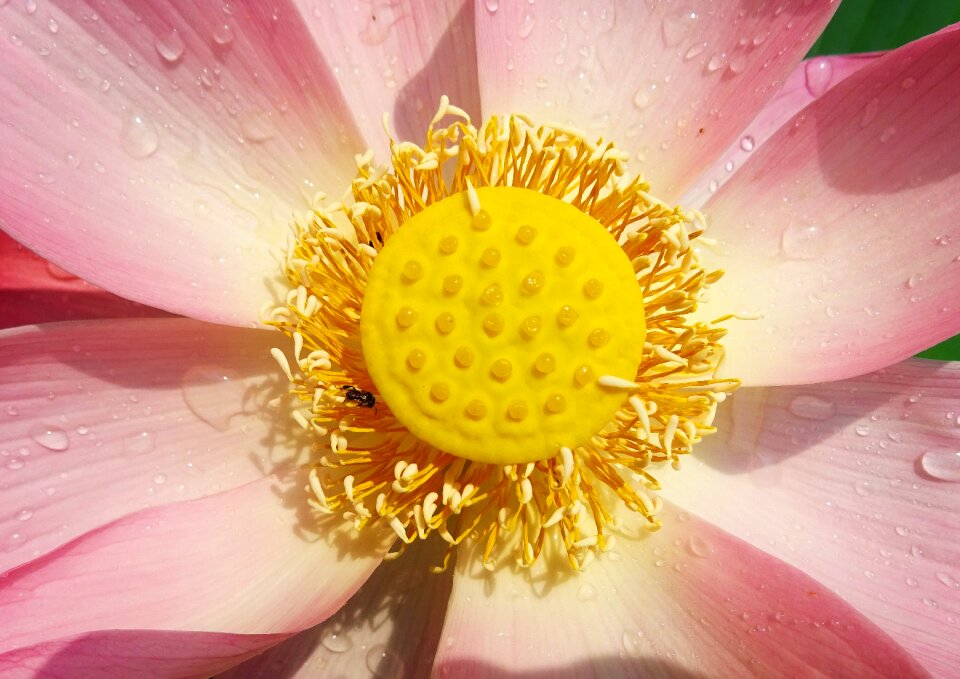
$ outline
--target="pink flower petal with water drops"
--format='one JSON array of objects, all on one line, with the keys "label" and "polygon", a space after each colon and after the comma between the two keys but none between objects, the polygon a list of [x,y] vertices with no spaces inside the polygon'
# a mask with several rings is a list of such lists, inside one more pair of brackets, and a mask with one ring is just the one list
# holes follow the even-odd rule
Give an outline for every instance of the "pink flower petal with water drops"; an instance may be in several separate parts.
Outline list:
[{"label": "pink flower petal with water drops", "polygon": [[797,66],[787,78],[781,90],[768,102],[735,142],[724,152],[714,166],[705,172],[679,202],[685,208],[700,208],[749,158],[759,148],[785,123],[814,100],[875,59],[883,53],[864,54],[816,57],[806,60]]},{"label": "pink flower petal with water drops", "polygon": [[0,529],[0,574],[48,552],[81,535],[142,508],[199,498],[254,481],[292,464],[302,442],[290,438],[290,415],[265,406],[267,401],[286,392],[269,347],[280,337],[268,331],[232,329],[184,319],[146,319],[68,323],[0,332]]},{"label": "pink flower petal with water drops", "polygon": [[335,84],[297,10],[286,2],[250,3],[225,9],[219,4],[139,0],[122,4],[46,3],[33,11],[18,2],[0,8],[6,36],[0,45],[0,100],[13,103],[0,112],[0,218],[11,235],[62,268],[112,292],[143,303],[206,320],[246,326],[258,320],[260,306],[271,299],[269,284],[278,268],[270,250],[283,244],[293,211],[306,209],[318,187],[347,187],[353,174],[352,154],[363,144]]},{"label": "pink flower petal with water drops", "polygon": [[666,201],[676,200],[722,153],[771,98],[820,33],[835,10],[835,2],[760,3],[744,0],[677,6],[670,3],[640,3],[623,0],[583,3],[510,3],[494,0],[477,1],[478,49],[481,97],[484,115],[524,112],[539,120],[571,124],[585,132],[588,138],[601,135],[629,153],[631,161],[650,183],[652,192]]},{"label": "pink flower petal with water drops", "polygon": [[106,292],[44,260],[0,231],[0,328],[57,321],[104,318],[167,316],[166,312],[129,301]]},{"label": "pink flower petal with water drops", "polygon": [[960,109],[960,31],[941,31],[878,58],[823,95],[777,132],[705,206],[719,245],[703,248],[705,265],[727,270],[700,312],[706,317],[743,312],[759,319],[729,322],[725,371],[752,384],[808,383],[860,374],[896,362],[958,332],[960,323],[955,303],[960,285],[960,223],[954,217],[960,205],[960,136],[955,133]]},{"label": "pink flower petal with water drops", "polygon": [[452,581],[452,571],[437,575],[429,570],[441,564],[446,545],[440,541],[412,545],[399,559],[384,562],[356,594],[338,612],[316,627],[302,633],[223,674],[217,679],[272,679],[276,677],[308,679],[319,676],[427,677],[437,650]]},{"label": "pink flower petal with water drops", "polygon": [[[390,128],[398,139],[421,143],[442,96],[447,95],[451,103],[462,108],[478,120],[480,111],[473,3],[465,0],[361,0],[352,3],[334,2],[322,6],[306,0],[297,0],[305,20],[334,75],[368,146],[376,151],[376,161],[383,162],[389,158],[388,142],[382,124],[383,113],[390,114]],[[329,192],[342,187],[323,188]]]},{"label": "pink flower petal with water drops", "polygon": [[841,382],[770,389],[744,389],[734,395],[719,423],[719,435],[705,439],[677,474],[661,478],[667,497],[754,545],[799,568],[840,595],[889,634],[936,676],[952,676],[960,663],[956,634],[960,616],[960,420],[960,364],[913,359],[873,374]]},{"label": "pink flower petal with water drops", "polygon": [[234,665],[273,643],[288,638],[286,634],[264,635],[246,635],[211,632],[192,632],[149,630],[106,630],[65,637],[19,649],[0,655],[0,671],[6,679],[29,679],[39,676],[69,677],[73,679],[124,679],[130,676],[155,678],[208,676],[212,672]]},{"label": "pink flower petal with water drops", "polygon": [[[0,657],[89,632],[109,637],[111,630],[149,630],[263,635],[261,649],[276,643],[276,634],[292,634],[311,627],[338,610],[379,563],[384,548],[370,532],[358,540],[351,527],[338,518],[318,523],[312,515],[298,513],[300,486],[292,479],[266,478],[201,499],[144,509],[88,533],[42,557],[6,574],[0,586],[0,614],[5,622],[0,637]],[[142,644],[120,633],[105,648],[118,647],[99,663],[110,666],[116,653],[123,665],[114,676],[128,676],[138,665],[139,655],[154,656],[149,643]],[[183,644],[198,643],[197,653],[210,659],[203,675],[224,668],[220,659],[210,656],[204,636],[183,635]],[[224,650],[234,659],[237,652],[229,647]]]},{"label": "pink flower petal with water drops", "polygon": [[624,527],[634,537],[620,536],[614,550],[575,575],[540,565],[532,572],[507,566],[489,574],[479,564],[478,557],[460,558],[434,671],[438,677],[484,677],[508,674],[559,677],[606,676],[795,676],[920,677],[925,672],[881,630],[809,576],[701,520],[679,513],[669,506],[663,511],[664,528],[652,533],[630,520]]}]

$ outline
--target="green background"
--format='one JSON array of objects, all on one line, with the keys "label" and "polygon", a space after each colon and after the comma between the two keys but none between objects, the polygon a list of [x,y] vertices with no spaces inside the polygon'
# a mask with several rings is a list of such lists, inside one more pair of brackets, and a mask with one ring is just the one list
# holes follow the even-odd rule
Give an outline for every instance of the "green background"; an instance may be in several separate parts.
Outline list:
[{"label": "green background", "polygon": [[[843,0],[833,19],[808,56],[888,50],[938,30],[952,23],[960,21],[960,0]],[[948,360],[960,360],[960,334],[921,353],[921,357]]]}]

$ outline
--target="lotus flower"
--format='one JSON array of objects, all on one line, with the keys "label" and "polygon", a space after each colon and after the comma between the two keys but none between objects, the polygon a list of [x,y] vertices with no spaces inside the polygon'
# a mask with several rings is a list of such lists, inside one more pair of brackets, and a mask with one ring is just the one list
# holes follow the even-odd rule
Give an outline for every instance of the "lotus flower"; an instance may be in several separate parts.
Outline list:
[{"label": "lotus flower", "polygon": [[[907,357],[959,330],[960,32],[948,29],[886,54],[800,61],[835,9],[834,2],[563,3],[367,0],[359,3],[0,2],[0,220],[6,233],[53,264],[54,280],[24,250],[4,248],[5,325],[101,316],[95,320],[17,327],[0,332],[0,666],[3,676],[208,676],[239,664],[234,676],[746,676],[951,676],[958,666],[960,366]],[[709,227],[692,257],[725,274],[696,299],[695,319],[727,317],[721,369],[744,386],[720,407],[714,433],[670,469],[656,464],[662,499],[612,507],[607,533],[567,547],[575,569],[524,541],[518,560],[492,565],[484,544],[465,541],[438,575],[447,543],[425,540],[381,566],[397,535],[381,521],[358,531],[359,510],[333,511],[314,493],[319,427],[282,397],[293,389],[274,358],[297,380],[298,351],[261,319],[301,336],[292,313],[263,316],[263,308],[295,310],[311,304],[281,279],[305,271],[290,249],[304,246],[302,220],[322,221],[315,193],[340,198],[373,162],[423,140],[443,94],[474,122],[523,113],[558,139],[611,139],[620,161],[644,176],[630,194],[673,216],[705,214]],[[401,403],[360,384],[331,385],[317,397],[359,422],[383,423]],[[713,428],[702,418],[648,432],[665,451]],[[330,248],[379,257],[379,244],[334,237],[329,220]],[[346,440],[336,428],[327,455]],[[121,306],[102,289],[143,306]],[[492,193],[457,193],[484,203]],[[394,146],[380,129],[384,111]]]}]

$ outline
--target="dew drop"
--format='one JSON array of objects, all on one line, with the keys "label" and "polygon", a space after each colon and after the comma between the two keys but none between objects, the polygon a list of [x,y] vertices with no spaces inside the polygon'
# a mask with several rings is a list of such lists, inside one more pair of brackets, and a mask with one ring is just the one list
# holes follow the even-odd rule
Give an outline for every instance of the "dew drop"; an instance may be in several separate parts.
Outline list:
[{"label": "dew drop", "polygon": [[806,88],[812,96],[818,97],[824,94],[829,87],[833,77],[833,68],[831,63],[828,59],[822,58],[815,58],[806,62],[804,71]]},{"label": "dew drop", "polygon": [[535,19],[530,12],[524,14],[519,27],[518,34],[521,39],[526,39],[532,34],[535,24]]},{"label": "dew drop", "polygon": [[366,658],[366,665],[375,677],[393,678],[402,676],[404,665],[403,661],[399,655],[382,644],[378,644],[371,647],[367,653]]},{"label": "dew drop", "polygon": [[702,558],[706,558],[713,552],[713,548],[706,540],[699,536],[694,535],[689,538],[687,546],[689,551],[694,555]]},{"label": "dew drop", "polygon": [[23,509],[16,514],[16,519],[21,522],[29,520],[33,515],[33,511],[29,509]]},{"label": "dew drop", "polygon": [[144,431],[127,438],[124,442],[124,452],[132,454],[143,454],[153,450],[155,443],[152,435],[148,432]]},{"label": "dew drop", "polygon": [[796,416],[804,419],[821,421],[829,419],[836,413],[836,407],[834,403],[815,396],[807,395],[801,395],[794,398],[790,403],[788,407],[789,411]]},{"label": "dew drop", "polygon": [[499,0],[485,0],[485,6],[488,12],[492,13],[490,14],[496,13],[499,7]]},{"label": "dew drop", "polygon": [[596,590],[591,584],[584,584],[579,589],[577,593],[577,599],[582,602],[591,601],[596,598]]},{"label": "dew drop", "polygon": [[781,236],[781,248],[784,256],[789,259],[798,260],[817,260],[826,252],[826,245],[821,228],[814,224],[790,224],[783,232]]},{"label": "dew drop", "polygon": [[952,589],[960,589],[960,583],[954,577],[949,574],[945,572],[938,572],[934,575],[938,581],[945,586]]},{"label": "dew drop", "polygon": [[234,39],[234,33],[232,28],[229,23],[225,23],[217,26],[214,30],[212,35],[213,39],[216,44],[224,47],[232,43]]},{"label": "dew drop", "polygon": [[740,144],[740,148],[746,152],[750,152],[754,149],[755,145],[755,141],[753,137],[749,135],[742,137]]},{"label": "dew drop", "polygon": [[239,122],[241,134],[243,135],[244,139],[250,142],[259,143],[267,141],[271,139],[276,135],[276,131],[269,113],[264,111],[254,111],[248,113],[241,117]]},{"label": "dew drop", "polygon": [[868,102],[864,108],[859,125],[864,128],[871,124],[876,117],[879,111],[879,100],[875,97]]},{"label": "dew drop", "polygon": [[185,373],[181,381],[181,393],[189,409],[201,420],[220,432],[229,430],[231,418],[241,412],[244,393],[243,382],[235,372],[219,367],[207,365],[191,366]]},{"label": "dew drop", "polygon": [[137,159],[147,158],[157,151],[159,144],[159,134],[156,126],[152,121],[141,114],[134,114],[125,120],[120,133],[122,149],[130,156]]},{"label": "dew drop", "polygon": [[25,466],[25,462],[19,458],[13,458],[8,461],[6,465],[7,469],[14,471],[21,469]]},{"label": "dew drop", "polygon": [[665,15],[662,20],[661,31],[664,44],[669,47],[674,47],[681,43],[691,29],[696,24],[698,17],[697,13],[692,11],[678,11]]},{"label": "dew drop", "polygon": [[164,474],[158,474],[153,477],[153,483],[157,485],[161,485],[165,483],[168,477]]},{"label": "dew drop", "polygon": [[701,54],[706,50],[707,46],[707,42],[697,42],[686,50],[683,57],[685,61],[689,61],[693,59]]},{"label": "dew drop", "polygon": [[37,443],[48,450],[56,452],[62,452],[68,449],[69,445],[69,439],[67,434],[62,429],[52,426],[41,425],[41,426],[31,431],[30,436]]},{"label": "dew drop", "polygon": [[8,416],[13,417],[17,416],[19,414],[19,410],[15,406],[11,405],[7,407],[6,411]]},{"label": "dew drop", "polygon": [[712,73],[717,71],[727,64],[726,53],[717,53],[712,56],[708,62],[706,68],[707,72]]},{"label": "dew drop", "polygon": [[924,471],[933,478],[944,481],[960,482],[960,451],[941,449],[943,450],[931,450],[924,453],[920,459],[920,463]]},{"label": "dew drop", "polygon": [[912,77],[908,77],[901,81],[901,85],[902,89],[908,89],[912,87],[917,83],[916,79]]},{"label": "dew drop", "polygon": [[643,633],[635,630],[626,630],[622,633],[621,642],[624,653],[629,656],[638,657],[642,654],[642,643]]},{"label": "dew drop", "polygon": [[155,47],[160,56],[169,63],[173,64],[179,61],[185,52],[185,43],[175,28],[162,38],[158,38],[155,42]]},{"label": "dew drop", "polygon": [[59,31],[59,23],[54,18],[50,18],[48,22],[48,30],[53,34],[57,34]]},{"label": "dew drop", "polygon": [[337,653],[344,653],[352,648],[352,641],[344,634],[339,634],[328,631],[323,634],[321,640],[321,644],[330,651]]},{"label": "dew drop", "polygon": [[855,433],[859,436],[864,437],[869,435],[870,429],[868,425],[864,424],[859,424],[855,426]]}]

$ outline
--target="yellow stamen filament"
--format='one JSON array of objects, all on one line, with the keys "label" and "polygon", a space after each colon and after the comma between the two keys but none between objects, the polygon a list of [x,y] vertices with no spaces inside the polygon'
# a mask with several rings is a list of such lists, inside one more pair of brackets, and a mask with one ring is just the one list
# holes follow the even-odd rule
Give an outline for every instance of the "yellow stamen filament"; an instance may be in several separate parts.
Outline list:
[{"label": "yellow stamen filament", "polygon": [[[660,500],[647,494],[660,488],[651,470],[666,463],[675,466],[704,435],[711,433],[716,406],[738,382],[713,378],[723,354],[719,342],[725,331],[711,324],[689,320],[703,292],[722,272],[705,272],[690,244],[703,234],[703,216],[658,202],[642,178],[626,176],[626,153],[560,125],[534,125],[527,117],[491,118],[479,129],[445,97],[421,147],[409,142],[392,142],[390,168],[376,168],[370,152],[358,156],[352,206],[316,204],[312,212],[294,218],[295,239],[283,267],[291,289],[283,303],[267,311],[264,320],[294,338],[294,364],[278,348],[272,351],[302,408],[293,412],[299,426],[317,431],[316,463],[307,476],[311,507],[319,514],[339,513],[360,529],[377,522],[390,527],[405,545],[435,533],[453,547],[468,539],[482,546],[484,566],[492,568],[508,554],[527,567],[546,550],[559,549],[573,569],[580,569],[611,545],[618,506],[638,513],[656,530]],[[606,341],[601,331],[589,336],[575,365],[537,359],[536,374],[564,373],[572,389],[595,384],[624,393],[622,405],[590,440],[574,447],[561,444],[555,456],[526,464],[497,464],[464,459],[443,452],[412,435],[398,421],[369,378],[360,344],[360,313],[368,274],[381,248],[409,219],[446,197],[465,192],[476,230],[490,227],[477,187],[524,187],[569,204],[598,221],[621,245],[642,291],[647,330],[642,358],[635,375],[595,375],[588,356]],[[534,413],[563,411],[564,397],[524,401],[521,394],[496,414],[480,401],[468,403],[467,415],[482,422],[497,418],[528,422]],[[525,318],[510,331],[529,343],[546,325],[587,323],[573,305]],[[451,370],[478,369],[471,349],[454,345],[447,356]],[[412,333],[423,324],[453,330],[457,318],[395,318]],[[516,247],[550,237],[543,228],[520,226],[510,232]],[[505,331],[493,290],[483,330],[492,336]],[[552,255],[559,267],[575,270],[578,252],[560,245]],[[543,281],[540,271],[523,272],[523,294],[537,296]],[[405,359],[415,368],[439,359],[426,344]],[[598,280],[582,280],[582,303],[604,293]],[[448,239],[433,247],[434,257],[443,258],[458,250],[458,241]],[[463,282],[447,278],[436,294],[463,295]],[[517,367],[476,363],[504,380]],[[402,273],[411,282],[425,275],[423,262],[414,262]],[[432,399],[450,398],[449,386],[439,382],[429,387]],[[473,254],[486,266],[497,267],[500,256],[488,251]],[[370,408],[350,396],[351,387],[376,399]]]}]

